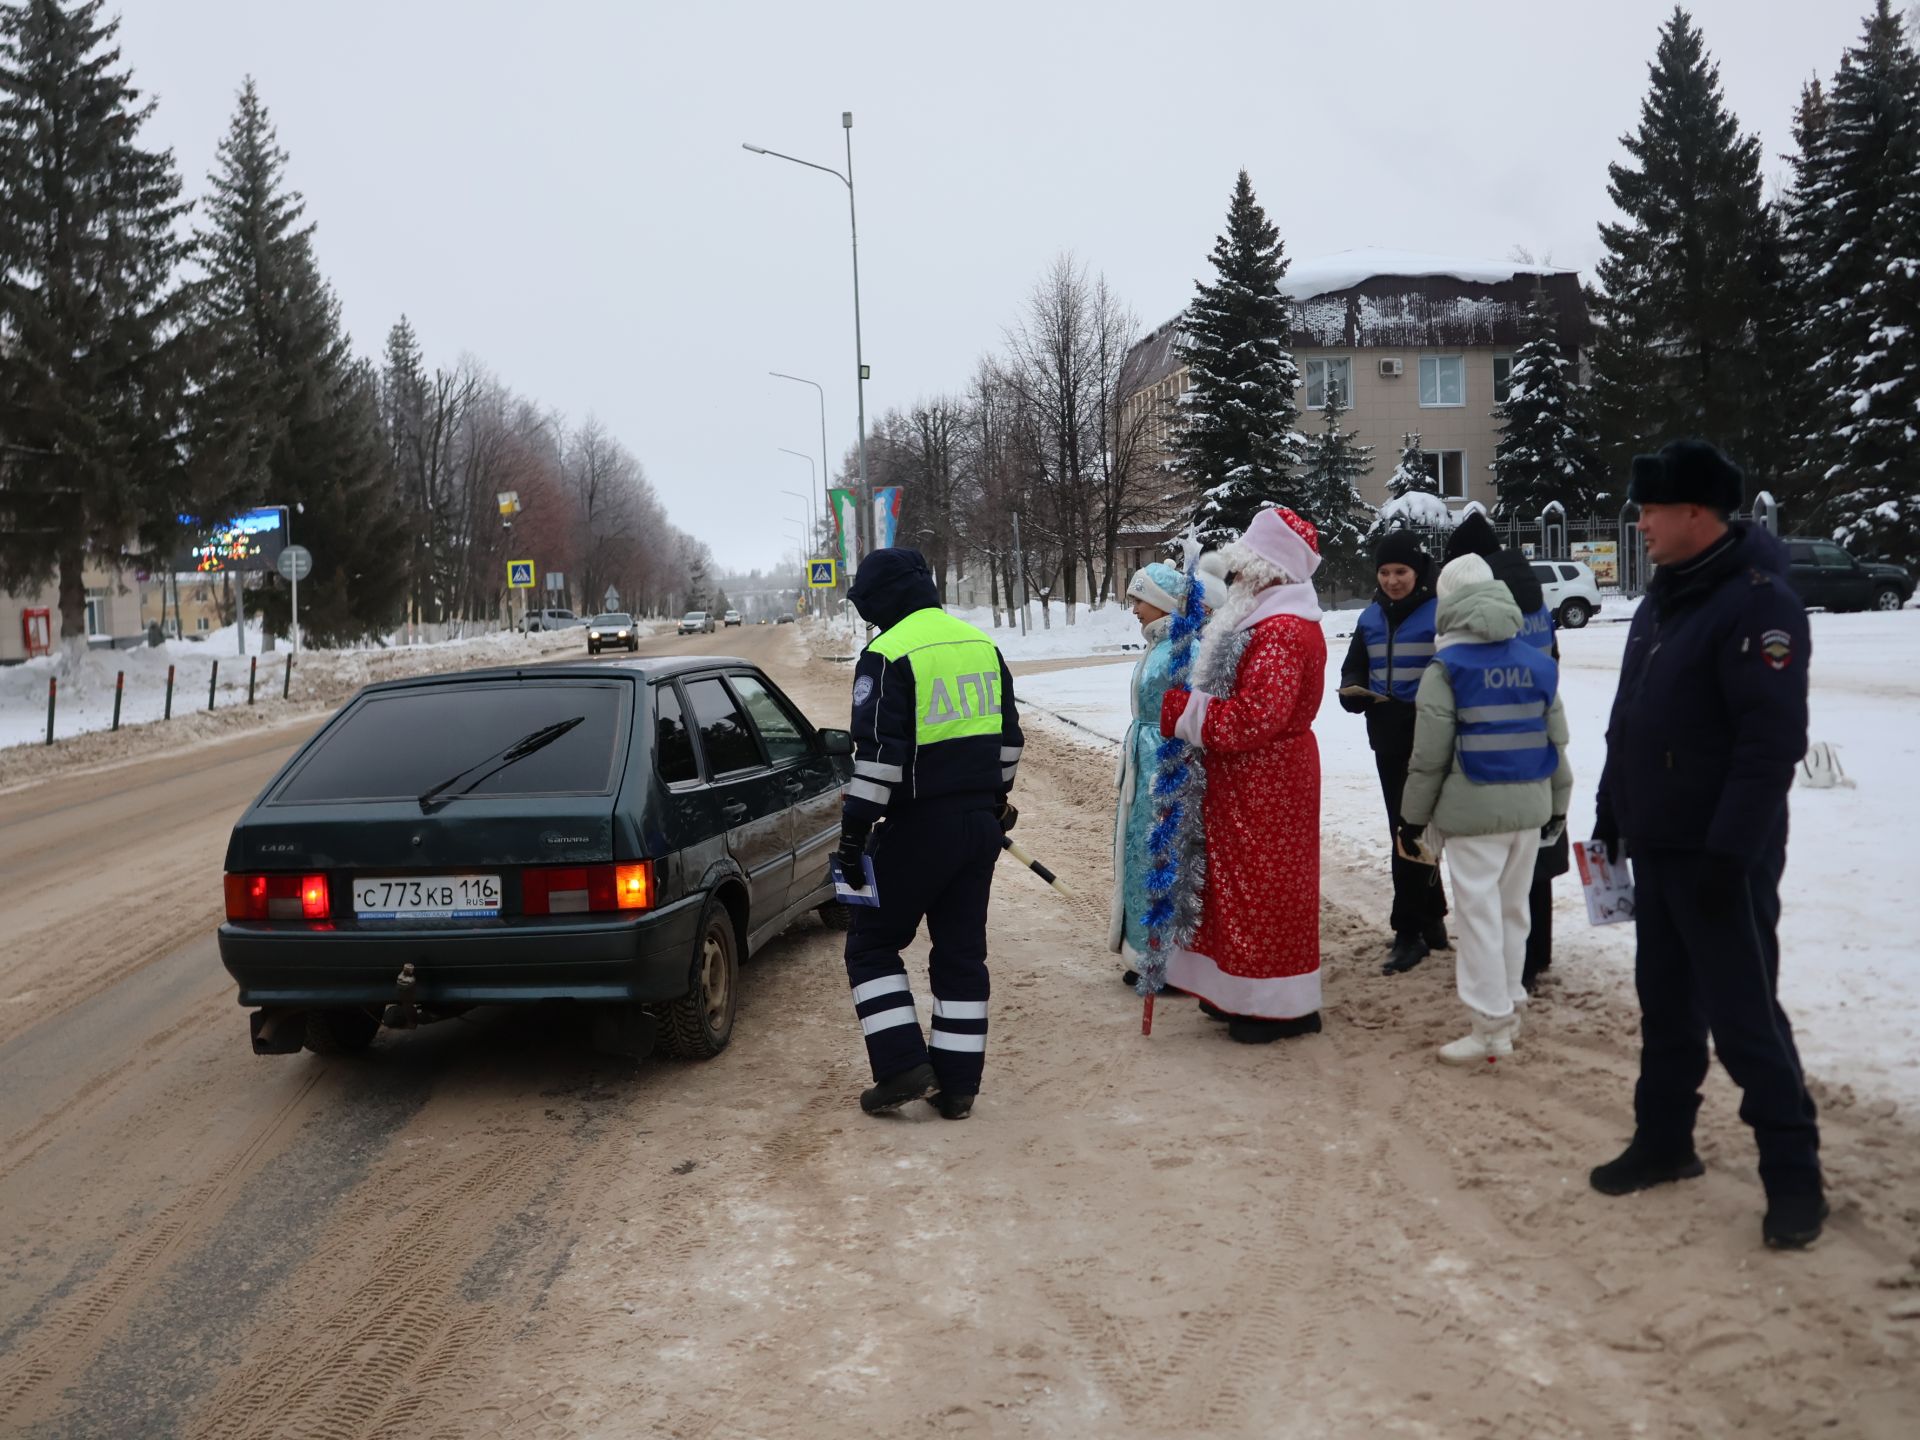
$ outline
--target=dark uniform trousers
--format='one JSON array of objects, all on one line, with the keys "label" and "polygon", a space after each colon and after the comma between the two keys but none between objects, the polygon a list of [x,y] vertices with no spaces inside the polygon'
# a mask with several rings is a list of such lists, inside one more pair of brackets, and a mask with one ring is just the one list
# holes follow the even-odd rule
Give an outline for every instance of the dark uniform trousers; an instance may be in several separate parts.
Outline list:
[{"label": "dark uniform trousers", "polygon": [[1726,916],[1703,913],[1698,900],[1704,856],[1694,851],[1652,850],[1633,855],[1638,951],[1635,976],[1643,1015],[1641,1072],[1635,1094],[1636,1127],[1641,1138],[1665,1153],[1690,1153],[1701,1087],[1709,1067],[1708,1037],[1743,1096],[1739,1114],[1756,1134],[1761,1178],[1769,1195],[1819,1190],[1821,1185],[1815,1105],[1807,1089],[1787,1017],[1777,1002],[1779,883],[1786,862],[1784,838],[1771,843],[1758,865],[1748,872],[1747,896]]},{"label": "dark uniform trousers", "polygon": [[[1439,868],[1403,858],[1394,846],[1391,856],[1393,899],[1390,924],[1395,935],[1421,935],[1441,925],[1448,911]],[[1400,805],[1410,760],[1410,731],[1408,751],[1383,747],[1373,752],[1390,827],[1389,836],[1397,836],[1401,822]]]},{"label": "dark uniform trousers", "polygon": [[[990,988],[987,964],[987,910],[995,864],[1002,848],[1002,832],[990,801],[956,798],[906,806],[886,819],[870,849],[880,907],[854,907],[845,955],[856,1011],[861,1021],[874,1079],[880,1080],[930,1061],[944,1093],[978,1094],[983,1070]],[[931,941],[929,965],[934,1004],[930,1048],[922,1035],[901,953],[913,940],[924,917]]]}]

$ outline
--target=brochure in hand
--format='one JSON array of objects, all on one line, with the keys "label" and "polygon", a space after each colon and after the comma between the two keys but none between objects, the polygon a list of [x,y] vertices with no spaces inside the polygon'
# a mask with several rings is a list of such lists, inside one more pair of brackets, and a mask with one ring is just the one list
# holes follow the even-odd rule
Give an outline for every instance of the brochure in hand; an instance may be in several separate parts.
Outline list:
[{"label": "brochure in hand", "polygon": [[876,881],[871,856],[862,856],[864,884],[857,887],[848,883],[837,857],[830,862],[832,876],[835,886],[835,897],[840,903],[878,908],[879,904]]},{"label": "brochure in hand", "polygon": [[1589,840],[1572,846],[1573,856],[1578,868],[1591,926],[1602,926],[1631,922],[1635,917],[1633,880],[1629,866],[1623,861],[1618,867],[1609,861],[1605,842]]}]

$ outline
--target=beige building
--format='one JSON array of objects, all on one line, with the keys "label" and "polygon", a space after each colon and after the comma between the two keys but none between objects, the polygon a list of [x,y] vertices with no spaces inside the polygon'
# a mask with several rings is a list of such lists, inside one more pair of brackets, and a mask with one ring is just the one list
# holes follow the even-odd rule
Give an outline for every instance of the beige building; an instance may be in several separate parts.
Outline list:
[{"label": "beige building", "polygon": [[[1388,251],[1360,250],[1293,265],[1281,285],[1293,305],[1291,350],[1300,375],[1298,428],[1311,437],[1321,429],[1328,386],[1338,386],[1347,403],[1342,426],[1372,448],[1372,468],[1360,487],[1363,501],[1380,505],[1407,434],[1418,433],[1440,493],[1455,509],[1473,500],[1492,506],[1492,462],[1501,427],[1491,412],[1504,397],[1512,355],[1525,338],[1524,317],[1537,287],[1554,305],[1561,344],[1583,366],[1592,330],[1576,272]],[[1179,317],[1140,340],[1129,357],[1122,384],[1124,417],[1146,416],[1164,447],[1179,396],[1188,388],[1187,369],[1178,359]],[[1158,535],[1142,539],[1141,553],[1152,559]]]},{"label": "beige building", "polygon": [[[89,564],[83,575],[86,591],[85,623],[89,644],[95,648],[125,648],[142,643],[145,631],[142,621],[142,586],[131,571],[116,571],[100,565]],[[57,587],[51,583],[34,591],[19,593],[0,591],[0,664],[12,664],[27,658],[27,627],[34,612],[45,611],[52,648],[57,651],[63,638]]]}]

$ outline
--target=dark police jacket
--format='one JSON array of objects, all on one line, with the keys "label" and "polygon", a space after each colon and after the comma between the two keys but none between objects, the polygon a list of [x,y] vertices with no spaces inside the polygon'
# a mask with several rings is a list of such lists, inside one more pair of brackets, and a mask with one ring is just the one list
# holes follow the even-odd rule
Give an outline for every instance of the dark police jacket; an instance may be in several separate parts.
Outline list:
[{"label": "dark police jacket", "polygon": [[1766,531],[1736,522],[1723,542],[1686,565],[1660,567],[1631,625],[1607,736],[1608,752],[1597,800],[1602,827],[1611,819],[1631,849],[1705,850],[1753,862],[1785,837],[1788,793],[1796,766],[1806,751],[1810,638],[1803,604],[1786,583],[1787,548]]}]

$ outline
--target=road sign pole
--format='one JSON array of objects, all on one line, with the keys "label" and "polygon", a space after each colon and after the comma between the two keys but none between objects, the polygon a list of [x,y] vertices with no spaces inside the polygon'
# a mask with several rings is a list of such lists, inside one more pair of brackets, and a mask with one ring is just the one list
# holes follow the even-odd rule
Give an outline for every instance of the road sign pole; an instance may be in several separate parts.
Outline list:
[{"label": "road sign pole", "polygon": [[291,609],[292,653],[297,656],[300,649],[300,637],[298,603],[298,568],[297,564],[294,568],[294,577],[291,581]]}]

